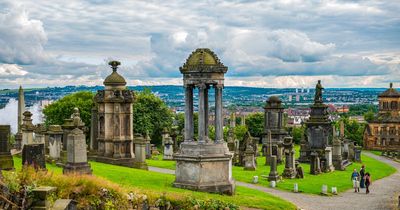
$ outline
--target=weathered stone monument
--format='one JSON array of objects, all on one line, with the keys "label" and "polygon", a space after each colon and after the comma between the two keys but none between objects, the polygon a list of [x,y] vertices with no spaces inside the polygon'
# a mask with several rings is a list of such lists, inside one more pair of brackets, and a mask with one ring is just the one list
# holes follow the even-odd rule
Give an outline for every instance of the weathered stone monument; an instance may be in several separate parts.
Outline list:
[{"label": "weathered stone monument", "polygon": [[163,160],[172,160],[173,158],[173,152],[174,154],[173,147],[173,142],[171,137],[170,137],[168,132],[167,132],[163,135],[163,139],[162,140],[164,149],[163,154]]},{"label": "weathered stone monument", "polygon": [[[255,140],[251,135],[250,132],[246,132],[246,133],[244,136],[242,141],[240,142],[239,143],[238,152],[237,150],[238,155],[238,159],[236,163],[237,166],[245,166],[245,162],[246,152],[247,151],[248,155],[251,149],[252,151],[252,153],[254,156],[255,157],[256,156],[257,150],[257,144]],[[256,165],[256,159],[254,158],[255,163]]]},{"label": "weathered stone monument", "polygon": [[91,111],[91,119],[90,136],[90,150],[93,151],[97,151],[98,149],[98,128],[98,107],[96,106],[94,106]]},{"label": "weathered stone monument", "polygon": [[134,142],[135,150],[135,156],[134,163],[133,167],[141,169],[148,170],[148,166],[146,162],[146,145],[150,143],[150,142],[149,138],[144,138],[143,135],[139,134],[135,134],[133,142]]},{"label": "weathered stone monument", "polygon": [[227,143],[229,150],[230,151],[234,153],[236,149],[235,138],[234,130],[235,130],[236,123],[236,119],[235,112],[231,112],[230,119],[230,124],[228,132]]},{"label": "weathered stone monument", "polygon": [[22,164],[25,165],[25,164],[34,166],[36,168],[40,168],[44,169],[46,168],[45,163],[44,143],[43,139],[39,138],[39,139],[34,138],[33,132],[34,134],[35,127],[32,123],[32,115],[29,111],[25,111],[23,115],[24,115],[23,123],[22,128],[22,141],[23,145],[22,154]]},{"label": "weathered stone monument", "polygon": [[248,144],[244,153],[244,170],[249,170],[253,171],[256,170],[255,153],[253,147],[252,148],[251,144]]},{"label": "weathered stone monument", "polygon": [[335,170],[334,165],[333,167],[332,152],[332,147],[326,147],[324,152],[325,156],[324,159],[325,163],[324,168],[324,172],[330,172]]},{"label": "weathered stone monument", "polygon": [[[223,65],[214,53],[208,49],[201,48],[193,52],[189,57],[184,65],[179,69],[183,75],[183,79],[185,91],[185,131],[184,142],[181,143],[179,153],[173,154],[176,161],[176,178],[174,183],[174,187],[203,191],[229,194],[233,194],[235,185],[232,176],[232,155],[223,139],[222,92],[224,83],[224,75],[227,71],[227,67]],[[215,90],[215,140],[209,139],[207,135],[208,107],[208,91],[212,86]],[[194,135],[193,108],[193,90],[197,87],[199,92],[198,99],[198,137],[196,142]]]},{"label": "weathered stone monument", "polygon": [[285,156],[285,168],[283,172],[282,177],[292,179],[296,177],[295,160],[295,152],[293,143],[293,139],[290,137],[285,137],[283,141],[284,152]]},{"label": "weathered stone monument", "polygon": [[68,137],[70,132],[77,127],[81,130],[84,131],[86,130],[85,124],[83,122],[78,125],[75,125],[73,120],[74,114],[73,114],[69,117],[71,118],[64,119],[64,123],[61,125],[62,131],[63,129],[62,145],[62,149],[60,154],[60,158],[57,163],[58,166],[62,167],[66,164],[67,160],[67,147]]},{"label": "weathered stone monument", "polygon": [[361,155],[362,147],[360,146],[355,146],[354,149],[354,162],[362,162],[361,159]]},{"label": "weathered stone monument", "polygon": [[22,148],[22,130],[23,118],[24,118],[23,114],[25,111],[25,107],[24,92],[22,88],[22,86],[19,87],[18,102],[18,119],[17,117],[18,123],[18,130],[15,136],[15,149],[17,150],[21,150]]},{"label": "weathered stone monument", "polygon": [[342,156],[342,152],[341,141],[342,137],[340,134],[340,139],[337,135],[335,131],[332,144],[332,162],[334,166],[335,170],[345,170],[345,167]]},{"label": "weathered stone monument", "polygon": [[59,160],[60,158],[62,147],[62,142],[63,132],[60,125],[50,125],[48,131],[47,130],[47,134],[49,137],[49,143],[48,147],[49,151],[49,155],[50,159],[55,160]]},{"label": "weathered stone monument", "polygon": [[302,167],[298,161],[295,162],[296,174],[296,178],[298,178],[303,179],[304,177],[304,172]]},{"label": "weathered stone monument", "polygon": [[98,107],[98,136],[97,140],[98,144],[98,151],[96,161],[125,166],[133,167],[134,158],[133,147],[133,121],[132,104],[134,100],[134,96],[133,91],[127,89],[125,80],[121,75],[117,73],[117,69],[120,64],[118,61],[110,61],[109,64],[112,68],[112,73],[104,80],[105,90],[99,90],[95,97],[95,101]]},{"label": "weathered stone monument", "polygon": [[[314,103],[311,108],[310,118],[305,122],[305,126],[306,126],[304,147],[300,147],[300,150],[305,149],[309,151],[301,151],[299,155],[307,155],[304,157],[300,157],[299,161],[306,160],[310,160],[310,174],[317,174],[321,173],[321,161],[326,165],[329,160],[331,163],[331,159],[332,154],[330,154],[328,160],[326,153],[331,151],[330,149],[326,150],[326,148],[330,146],[329,142],[333,140],[333,127],[332,122],[329,118],[328,112],[327,110],[328,106],[323,103],[323,99],[322,94],[323,88],[320,80],[318,80],[315,91]],[[330,166],[327,166],[324,168],[334,169]]]},{"label": "weathered stone monument", "polygon": [[69,173],[78,174],[91,174],[92,172],[91,168],[87,161],[87,154],[86,137],[83,131],[78,127],[83,124],[82,119],[81,121],[79,110],[78,108],[74,108],[74,112],[72,117],[73,121],[73,125],[75,125],[75,128],[69,132],[67,142],[67,162],[63,168],[63,174],[71,174]]},{"label": "weathered stone monument", "polygon": [[277,158],[276,156],[272,156],[271,158],[270,167],[270,172],[268,177],[268,181],[274,181],[276,182],[280,180],[280,177],[277,171]]},{"label": "weathered stone monument", "polygon": [[0,171],[3,170],[10,170],[14,169],[14,164],[12,156],[10,150],[9,142],[11,129],[10,125],[0,125]]},{"label": "weathered stone monument", "polygon": [[[277,163],[279,164],[283,162],[283,145],[282,147],[284,137],[288,135],[284,128],[284,116],[283,118],[284,107],[282,106],[282,102],[278,96],[272,96],[267,99],[264,109],[265,120],[264,122],[264,138],[269,142],[263,142],[263,147],[265,151],[263,153],[268,155],[266,159],[266,165],[270,165],[269,161],[272,155],[277,157]],[[268,151],[268,147],[271,147],[270,151],[271,153],[270,155]],[[266,135],[268,135],[266,139],[265,137]]]}]

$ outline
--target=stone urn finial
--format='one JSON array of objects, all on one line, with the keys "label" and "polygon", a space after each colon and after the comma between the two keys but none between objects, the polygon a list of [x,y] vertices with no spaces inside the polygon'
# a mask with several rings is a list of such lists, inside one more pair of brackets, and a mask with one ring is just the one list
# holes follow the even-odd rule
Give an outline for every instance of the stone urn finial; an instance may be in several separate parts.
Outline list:
[{"label": "stone urn finial", "polygon": [[121,64],[119,61],[117,61],[113,60],[115,61],[110,61],[108,64],[111,66],[113,71],[117,71],[118,66]]}]

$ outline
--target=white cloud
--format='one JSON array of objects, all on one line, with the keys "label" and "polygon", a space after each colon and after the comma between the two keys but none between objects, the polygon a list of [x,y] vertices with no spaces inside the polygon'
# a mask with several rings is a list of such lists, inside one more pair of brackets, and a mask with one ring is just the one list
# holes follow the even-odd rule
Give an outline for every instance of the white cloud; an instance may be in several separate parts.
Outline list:
[{"label": "white cloud", "polygon": [[23,76],[27,74],[28,72],[22,69],[22,67],[15,64],[0,64],[0,76],[4,77],[19,76]]}]

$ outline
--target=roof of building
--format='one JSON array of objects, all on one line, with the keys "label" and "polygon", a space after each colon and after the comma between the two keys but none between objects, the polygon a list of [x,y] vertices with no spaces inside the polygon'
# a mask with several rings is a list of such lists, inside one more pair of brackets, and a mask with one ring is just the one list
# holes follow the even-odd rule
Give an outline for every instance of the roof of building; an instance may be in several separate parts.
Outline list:
[{"label": "roof of building", "polygon": [[377,97],[400,97],[400,92],[399,92],[394,88],[393,87],[393,83],[390,83],[390,88],[378,95],[380,96]]},{"label": "roof of building", "polygon": [[125,85],[127,84],[124,78],[119,74],[117,72],[118,65],[120,65],[120,62],[118,61],[110,61],[109,64],[112,67],[113,71],[109,76],[107,76],[103,83],[103,84],[107,86],[110,85],[114,86],[115,85]]}]

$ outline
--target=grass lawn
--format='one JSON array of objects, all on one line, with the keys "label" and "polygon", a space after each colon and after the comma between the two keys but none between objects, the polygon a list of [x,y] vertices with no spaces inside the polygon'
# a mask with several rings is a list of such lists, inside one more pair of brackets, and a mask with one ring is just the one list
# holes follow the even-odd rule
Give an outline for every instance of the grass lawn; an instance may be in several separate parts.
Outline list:
[{"label": "grass lawn", "polygon": [[[301,164],[305,174],[305,179],[285,179],[277,184],[277,188],[280,189],[289,191],[293,190],[294,183],[298,183],[299,190],[305,193],[320,194],[322,185],[328,185],[329,192],[331,187],[337,187],[338,192],[342,192],[352,188],[352,184],[350,177],[353,169],[356,168],[358,171],[363,163],[366,166],[366,171],[372,175],[372,179],[375,180],[388,176],[394,173],[396,169],[386,164],[362,154],[362,163],[354,163],[348,167],[346,171],[336,171],[329,173],[325,173],[318,175],[313,175],[309,174],[310,168],[309,164]],[[233,166],[233,177],[238,181],[251,183],[253,176],[259,176],[259,185],[265,186],[269,186],[269,182],[265,179],[260,178],[263,175],[268,175],[270,170],[270,166],[265,166],[265,157],[258,157],[257,160],[258,166],[256,171],[244,171],[243,167]],[[174,161],[162,161],[161,157],[159,160],[152,160],[148,162],[149,165],[163,168],[174,169],[175,165]],[[281,175],[284,169],[284,164],[278,165],[278,171]],[[296,158],[299,158],[299,147],[297,144],[295,148],[296,152]]]},{"label": "grass lawn", "polygon": [[[95,162],[90,162],[94,175],[102,177],[120,185],[121,186],[129,190],[139,191],[143,193],[147,193],[151,195],[160,195],[166,192],[166,196],[174,198],[181,197],[191,197],[199,199],[217,199],[236,204],[240,206],[264,209],[297,209],[294,205],[284,200],[266,193],[242,187],[237,187],[235,196],[230,196],[197,192],[175,188],[171,187],[174,180],[174,175],[163,174],[149,171],[141,170],[118,166]],[[48,164],[47,169],[55,173],[62,173],[62,169],[54,165]],[[17,169],[21,169],[21,158],[14,157],[14,164]],[[168,162],[170,165],[174,161],[158,161],[161,162]]]},{"label": "grass lawn", "polygon": [[382,151],[372,150],[364,150],[367,151],[379,156],[382,154]]}]

